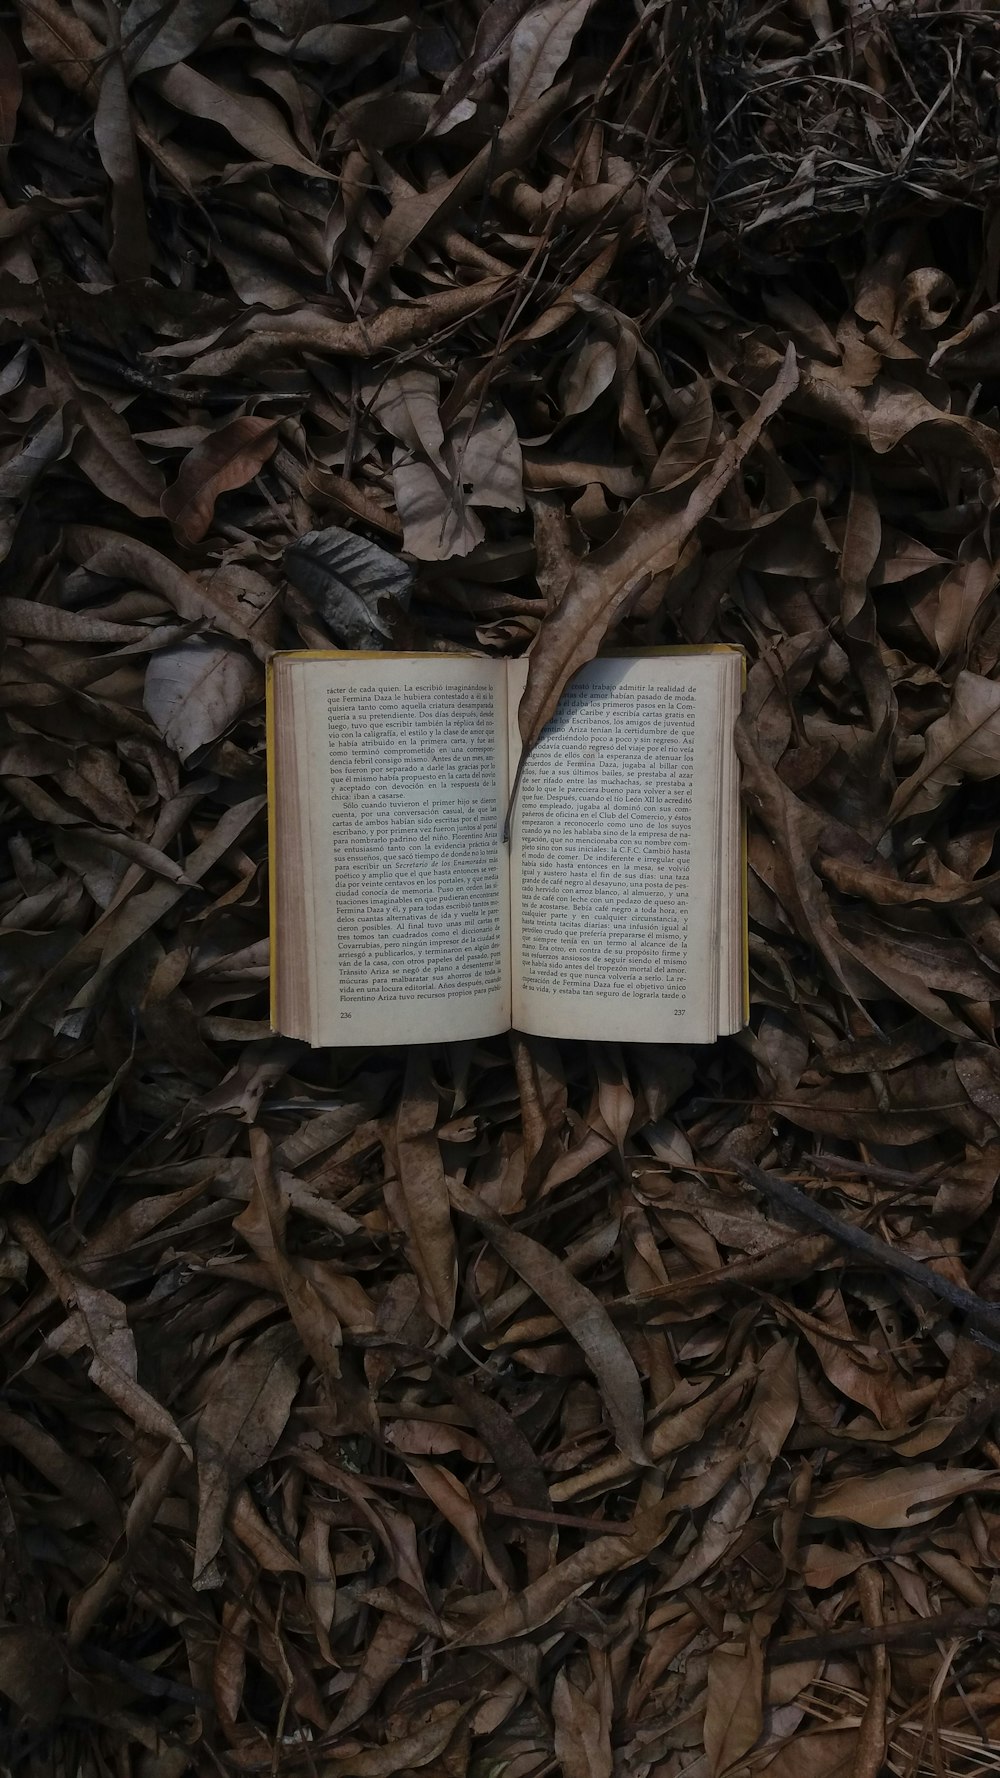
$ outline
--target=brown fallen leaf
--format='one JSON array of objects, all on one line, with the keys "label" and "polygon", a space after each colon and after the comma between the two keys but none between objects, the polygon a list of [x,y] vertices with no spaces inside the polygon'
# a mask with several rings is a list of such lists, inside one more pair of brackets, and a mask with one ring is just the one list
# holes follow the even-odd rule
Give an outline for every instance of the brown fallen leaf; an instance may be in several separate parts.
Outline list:
[{"label": "brown fallen leaf", "polygon": [[[542,1468],[528,1439],[516,1420],[502,1404],[480,1389],[471,1380],[452,1374],[448,1380],[449,1390],[458,1405],[468,1416],[491,1455],[514,1508],[526,1509],[540,1521],[553,1512],[553,1503]],[[552,1550],[543,1523],[524,1520],[524,1535],[530,1579],[545,1571]]]},{"label": "brown fallen leaf", "polygon": [[23,94],[23,82],[17,58],[6,31],[0,41],[0,149],[13,145],[18,112]]},{"label": "brown fallen leaf", "polygon": [[163,513],[171,522],[179,540],[190,546],[200,541],[211,527],[217,498],[223,493],[243,486],[254,477],[276,449],[279,421],[262,416],[245,415],[227,423],[210,434],[184,458],[174,482],[163,494],[160,504]]},{"label": "brown fallen leaf", "polygon": [[51,1727],[59,1715],[66,1695],[67,1679],[63,1657],[57,1639],[46,1628],[25,1624],[6,1624],[0,1628],[0,1692],[21,1718],[37,1730]]},{"label": "brown fallen leaf", "polygon": [[221,1577],[216,1558],[221,1546],[230,1498],[238,1487],[269,1456],[283,1430],[300,1383],[295,1359],[298,1347],[293,1330],[280,1323],[257,1336],[217,1369],[195,1430],[194,1443],[198,1477],[198,1516],[194,1563],[194,1585],[199,1588],[219,1586]]},{"label": "brown fallen leaf", "polygon": [[529,105],[550,87],[569,56],[576,36],[593,5],[593,0],[543,0],[543,4],[531,7],[514,27],[510,41],[508,87],[508,101],[511,114]]},{"label": "brown fallen leaf", "polygon": [[649,1508],[636,1522],[629,1535],[610,1534],[591,1540],[583,1549],[565,1558],[504,1604],[486,1613],[462,1639],[471,1645],[489,1647],[508,1639],[529,1634],[546,1624],[604,1574],[626,1571],[650,1553],[665,1536],[673,1509],[669,1504]]},{"label": "brown fallen leaf", "polygon": [[132,123],[126,74],[122,55],[120,22],[117,10],[109,8],[105,14],[111,34],[101,76],[100,93],[94,119],[95,143],[112,186],[110,265],[116,277],[122,280],[147,277],[150,266],[150,247],[140,169]]},{"label": "brown fallen leaf", "polygon": [[445,1467],[421,1461],[410,1456],[407,1460],[407,1466],[418,1484],[435,1504],[445,1520],[452,1525],[486,1575],[502,1597],[508,1592],[507,1583],[495,1560],[484,1535],[479,1513],[465,1485]]},{"label": "brown fallen leaf", "polygon": [[913,1464],[908,1468],[869,1473],[834,1483],[811,1497],[810,1513],[817,1518],[845,1519],[855,1523],[883,1529],[917,1525],[935,1517],[949,1504],[963,1494],[983,1492],[988,1494],[1000,1490],[1000,1477],[985,1471],[967,1468],[940,1469],[930,1464]]},{"label": "brown fallen leaf", "polygon": [[6,1184],[28,1184],[73,1140],[94,1128],[107,1109],[123,1079],[126,1069],[124,1067],[95,1093],[63,1119],[37,1136],[8,1166],[0,1182]]},{"label": "brown fallen leaf", "polygon": [[928,812],[939,804],[944,796],[966,776],[977,780],[1000,776],[1000,685],[981,676],[964,670],[956,676],[949,711],[930,726],[926,734],[924,758],[920,765],[899,787],[888,812],[890,822]]},{"label": "brown fallen leaf", "polygon": [[593,1685],[584,1690],[563,1669],[557,1673],[552,1696],[555,1754],[565,1778],[610,1778],[613,1768],[609,1714],[602,1711],[592,1695]]},{"label": "brown fallen leaf", "polygon": [[178,62],[148,75],[149,83],[174,107],[221,127],[252,155],[268,164],[288,168],[309,178],[324,179],[331,176],[297,148],[278,107],[259,96],[236,92],[202,74],[185,62]]},{"label": "brown fallen leaf", "polygon": [[259,659],[267,659],[273,648],[267,637],[273,631],[274,615],[269,604],[257,606],[253,599],[240,600],[231,593],[222,577],[215,575],[205,586],[154,548],[126,534],[82,525],[68,527],[67,545],[92,572],[132,580],[159,593],[183,619],[214,624],[221,632],[248,643]]},{"label": "brown fallen leaf", "polygon": [[376,1702],[385,1685],[396,1675],[409,1655],[418,1634],[417,1627],[390,1613],[383,1613],[377,1625],[331,1725],[331,1731],[340,1734],[363,1718]]},{"label": "brown fallen leaf", "polygon": [[453,1205],[474,1219],[487,1234],[493,1246],[570,1330],[596,1375],[620,1450],[638,1464],[648,1463],[643,1441],[645,1409],[640,1382],[627,1347],[604,1309],[590,1291],[580,1284],[566,1265],[535,1240],[501,1222],[487,1206],[453,1180],[447,1183]]},{"label": "brown fallen leaf", "polygon": [[737,1473],[725,1478],[707,1525],[669,1579],[671,1590],[680,1590],[696,1581],[732,1547],[770,1476],[773,1467],[794,1424],[799,1402],[799,1387],[794,1350],[788,1342],[773,1346],[761,1361],[759,1377],[745,1415],[742,1450],[738,1452]]},{"label": "brown fallen leaf", "polygon": [[745,1640],[718,1644],[709,1657],[704,1732],[705,1749],[712,1778],[719,1778],[745,1758],[757,1741],[763,1725],[763,1653],[759,1638],[750,1630]]},{"label": "brown fallen leaf", "polygon": [[427,1052],[413,1048],[408,1058],[404,1094],[396,1124],[395,1145],[399,1182],[387,1182],[386,1193],[406,1235],[412,1262],[427,1313],[443,1328],[450,1328],[454,1313],[457,1272],[457,1261],[448,1190],[436,1132],[438,1101],[431,1077]]},{"label": "brown fallen leaf", "polygon": [[398,200],[383,223],[367,263],[363,288],[367,291],[378,285],[389,267],[396,265],[423,231],[437,226],[459,207],[476,199],[487,180],[495,180],[508,170],[519,167],[551,119],[558,114],[569,93],[566,84],[541,93],[514,116],[509,117],[496,134],[459,173],[422,193],[408,192]]},{"label": "brown fallen leaf", "polygon": [[518,20],[531,4],[533,0],[489,0],[478,21],[471,51],[449,74],[431,111],[427,125],[428,135],[446,128],[456,109],[481,79],[487,78],[508,51],[512,31]]},{"label": "brown fallen leaf", "polygon": [[[277,354],[304,350],[369,359],[380,353],[411,346],[501,300],[509,285],[508,277],[496,275],[437,291],[415,302],[390,304],[365,321],[341,321],[320,310],[305,308],[277,325],[258,327],[231,345],[221,345],[194,358],[191,373],[201,378],[234,375],[268,362]],[[193,355],[192,348],[184,347],[181,356]]]},{"label": "brown fallen leaf", "polygon": [[311,1280],[287,1253],[284,1242],[287,1213],[274,1172],[270,1142],[265,1131],[255,1128],[251,1133],[251,1152],[254,1170],[254,1182],[248,1206],[232,1224],[263,1263],[288,1306],[289,1314],[303,1345],[324,1375],[340,1376],[340,1349],[344,1337],[337,1314],[317,1283]]},{"label": "brown fallen leaf", "polygon": [[24,4],[21,14],[21,27],[28,52],[43,65],[51,68],[58,78],[74,91],[86,94],[97,106],[100,84],[95,70],[99,64],[103,46],[84,22],[76,18],[72,11],[59,5],[57,0],[41,0],[41,4]]},{"label": "brown fallen leaf", "polygon": [[422,1727],[386,1746],[375,1747],[344,1756],[336,1755],[324,1762],[332,1778],[386,1778],[392,1778],[395,1773],[430,1764],[444,1753],[468,1711],[468,1704],[450,1704]]},{"label": "brown fallen leaf", "polygon": [[29,1254],[41,1266],[68,1313],[65,1321],[48,1339],[53,1350],[72,1354],[85,1345],[92,1353],[87,1372],[95,1387],[105,1394],[142,1433],[175,1444],[186,1457],[191,1458],[191,1448],[171,1414],[138,1382],[138,1353],[124,1304],[113,1294],[72,1275],[37,1227],[28,1218],[18,1215],[10,1223]]},{"label": "brown fallen leaf", "polygon": [[53,1435],[27,1418],[0,1405],[0,1436],[9,1448],[19,1452],[32,1468],[47,1479],[77,1511],[82,1510],[110,1545],[120,1536],[122,1527],[121,1514],[114,1495],[106,1482],[90,1465],[70,1451],[65,1451]]},{"label": "brown fallen leaf", "polygon": [[527,682],[517,713],[524,757],[536,743],[571,676],[594,657],[613,624],[655,575],[674,567],[684,543],[712,507],[762,433],[765,426],[796,387],[798,375],[794,352],[790,346],[778,375],[753,416],[723,448],[714,463],[679,510],[671,495],[654,495],[633,505],[611,543],[592,553],[575,573],[531,654]]},{"label": "brown fallen leaf", "polygon": [[935,407],[926,397],[886,376],[880,377],[873,390],[864,393],[826,375],[816,375],[807,368],[803,373],[798,401],[803,412],[866,442],[877,455],[887,453],[907,439],[915,448],[923,447],[995,469],[1000,461],[995,433],[979,421]]},{"label": "brown fallen leaf", "polygon": [[930,367],[947,377],[953,377],[957,380],[969,377],[976,379],[989,374],[1000,364],[1000,305],[995,304],[976,313],[966,325],[936,348],[929,361]]}]

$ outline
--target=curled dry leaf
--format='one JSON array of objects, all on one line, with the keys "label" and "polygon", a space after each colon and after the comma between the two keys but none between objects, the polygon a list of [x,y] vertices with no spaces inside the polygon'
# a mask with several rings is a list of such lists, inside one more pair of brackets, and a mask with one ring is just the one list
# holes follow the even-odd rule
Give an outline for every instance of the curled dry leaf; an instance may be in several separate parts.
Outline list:
[{"label": "curled dry leaf", "polygon": [[284,552],[284,566],[289,579],[305,596],[341,646],[353,648],[380,646],[395,639],[410,601],[414,577],[412,567],[381,547],[337,526],[327,526],[324,530],[305,534]]},{"label": "curled dry leaf", "polygon": [[185,60],[227,16],[231,8],[228,0],[181,0],[166,13],[158,0],[129,0],[122,17],[122,35],[127,66],[133,79],[150,71]]},{"label": "curled dry leaf", "polygon": [[514,28],[510,44],[508,90],[509,107],[512,113],[534,101],[552,85],[570,54],[574,39],[592,8],[595,0],[544,0],[543,4],[532,7]]},{"label": "curled dry leaf", "polygon": [[714,463],[680,510],[670,498],[655,494],[633,506],[611,542],[585,559],[568,585],[558,607],[532,652],[527,682],[518,711],[519,728],[525,753],[534,745],[553,713],[564,686],[578,669],[593,659],[609,631],[655,576],[672,570],[688,537],[706,517],[773,415],[796,387],[798,375],[794,352],[790,346],[778,375],[754,415],[722,449]]},{"label": "curled dry leaf", "polygon": [[961,671],[954,681],[950,710],[930,726],[926,734],[924,758],[914,772],[899,786],[889,811],[890,820],[922,814],[935,808],[950,789],[954,788],[963,778],[986,779],[1000,775],[1000,684],[977,674]]},{"label": "curled dry leaf", "polygon": [[811,1498],[810,1510],[814,1517],[840,1519],[879,1528],[896,1528],[922,1523],[937,1516],[949,1502],[964,1494],[982,1491],[988,1494],[1000,1490],[1000,1476],[969,1468],[940,1469],[930,1464],[915,1464],[906,1469],[896,1469],[863,1475],[835,1484]]},{"label": "curled dry leaf", "polygon": [[437,1134],[438,1105],[426,1055],[414,1050],[408,1059],[406,1087],[396,1127],[396,1156],[398,1168],[398,1188],[388,1196],[407,1238],[413,1266],[427,1313],[444,1328],[451,1326],[457,1281],[457,1263],[448,1192]]},{"label": "curled dry leaf", "polygon": [[[119,279],[143,278],[149,274],[150,244],[125,69],[119,41],[113,44],[103,66],[99,98],[94,119],[94,138],[101,160],[111,182],[112,238],[108,263]],[[108,18],[117,22],[117,15],[109,11]]]},{"label": "curled dry leaf", "polygon": [[763,1653],[759,1639],[751,1630],[745,1642],[720,1643],[709,1658],[707,1682],[708,1691],[704,1727],[705,1750],[713,1778],[720,1778],[748,1754],[757,1741],[763,1725]]},{"label": "curled dry leaf", "polygon": [[565,1671],[557,1672],[552,1697],[555,1754],[565,1778],[610,1778],[613,1768],[613,1758],[607,1717],[588,1693],[575,1684]]},{"label": "curled dry leaf", "polygon": [[253,478],[276,449],[278,421],[262,416],[247,415],[230,422],[209,435],[186,456],[173,483],[161,497],[161,510],[171,522],[179,541],[192,546],[204,537],[212,522],[218,497],[224,492],[241,487]]},{"label": "curled dry leaf", "polygon": [[260,694],[260,673],[257,664],[237,647],[222,641],[188,640],[175,648],[162,649],[153,656],[146,671],[143,692],[143,706],[164,739],[182,761],[207,743],[217,740],[242,713],[248,703]]},{"label": "curled dry leaf", "polygon": [[15,135],[17,116],[23,94],[23,81],[15,52],[8,35],[4,33],[0,39],[0,148],[6,148],[12,145]]},{"label": "curled dry leaf", "polygon": [[310,1279],[286,1252],[285,1239],[288,1207],[282,1198],[274,1172],[269,1141],[264,1131],[254,1130],[251,1137],[254,1180],[249,1206],[232,1224],[257,1255],[288,1306],[289,1314],[303,1345],[323,1372],[338,1377],[340,1373],[339,1353],[344,1334],[334,1308],[326,1299],[318,1282]]},{"label": "curled dry leaf", "polygon": [[476,1219],[500,1254],[514,1268],[572,1332],[597,1379],[621,1451],[640,1465],[648,1461],[642,1442],[644,1408],[641,1387],[631,1355],[609,1317],[589,1291],[576,1280],[565,1263],[539,1243],[502,1223],[472,1194],[452,1182],[449,1187],[454,1205]]},{"label": "curled dry leaf", "polygon": [[185,62],[177,62],[150,74],[149,80],[154,89],[176,109],[221,127],[254,157],[268,165],[292,169],[308,178],[325,179],[324,169],[299,151],[277,106],[260,97],[245,93],[238,93],[210,79]]},{"label": "curled dry leaf", "polygon": [[218,1367],[196,1427],[194,1441],[198,1475],[198,1518],[194,1562],[194,1585],[202,1587],[218,1585],[221,1577],[215,1559],[220,1549],[230,1500],[239,1485],[267,1460],[284,1429],[299,1383],[295,1356],[297,1349],[294,1331],[286,1325],[277,1325],[251,1339],[241,1351]]}]

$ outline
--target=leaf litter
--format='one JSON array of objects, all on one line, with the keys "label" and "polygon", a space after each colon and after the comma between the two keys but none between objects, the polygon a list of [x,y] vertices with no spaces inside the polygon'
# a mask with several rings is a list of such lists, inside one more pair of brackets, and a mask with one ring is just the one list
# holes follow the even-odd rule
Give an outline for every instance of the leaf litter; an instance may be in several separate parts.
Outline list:
[{"label": "leaf litter", "polygon": [[[754,11],[729,0],[477,0],[462,6],[215,0],[100,8],[78,0],[16,0],[0,34],[0,543],[5,874],[0,890],[1,1761],[15,1775],[244,1773],[619,1778],[970,1778],[1000,1766],[998,1307],[1000,622],[995,604],[1000,302],[995,10],[794,0]],[[627,646],[724,641],[746,649],[750,674],[738,738],[748,815],[752,1022],[709,1052],[507,1039],[424,1051],[306,1052],[268,1030],[263,665],[277,646],[532,651],[521,733],[535,739],[568,677],[609,638]]]}]

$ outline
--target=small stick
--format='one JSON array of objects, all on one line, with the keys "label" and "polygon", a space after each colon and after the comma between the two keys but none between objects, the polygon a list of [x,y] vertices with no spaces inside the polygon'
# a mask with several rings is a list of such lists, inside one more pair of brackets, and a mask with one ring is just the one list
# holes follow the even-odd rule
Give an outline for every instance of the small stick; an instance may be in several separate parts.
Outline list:
[{"label": "small stick", "polygon": [[1000,1631],[1000,1611],[995,1606],[954,1611],[927,1618],[869,1626],[860,1625],[813,1635],[787,1638],[770,1645],[767,1657],[772,1664],[784,1664],[821,1658],[841,1652],[886,1645],[896,1646],[929,1638],[971,1636]]},{"label": "small stick", "polygon": [[963,1287],[954,1284],[923,1263],[900,1252],[887,1242],[849,1223],[780,1178],[749,1163],[739,1167],[744,1180],[763,1195],[810,1222],[845,1246],[857,1252],[876,1265],[890,1269],[908,1279],[912,1284],[963,1312],[984,1331],[970,1330],[970,1336],[998,1352],[1000,1347],[993,1342],[1000,1339],[1000,1306]]},{"label": "small stick", "polygon": [[195,1706],[200,1709],[212,1709],[214,1703],[208,1694],[148,1670],[139,1663],[127,1660],[88,1640],[81,1645],[79,1652],[94,1669],[119,1678],[139,1692],[155,1698],[164,1699]]}]

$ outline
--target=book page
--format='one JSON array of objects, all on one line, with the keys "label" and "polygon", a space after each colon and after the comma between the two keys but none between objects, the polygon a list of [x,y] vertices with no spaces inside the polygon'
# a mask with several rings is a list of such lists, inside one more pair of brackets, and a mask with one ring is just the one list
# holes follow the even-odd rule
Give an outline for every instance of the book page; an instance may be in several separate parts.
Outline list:
[{"label": "book page", "polygon": [[[513,1019],[518,1028],[543,1035],[617,1041],[704,1042],[716,1039],[719,1004],[719,905],[722,690],[733,664],[723,655],[650,654],[599,658],[571,681],[525,768],[515,810],[511,849]],[[520,753],[517,708],[527,674],[527,659],[510,663],[507,688],[512,781]]]},{"label": "book page", "polygon": [[[299,820],[295,856],[278,858],[278,1000],[281,1029],[317,1044],[408,1043],[485,1036],[509,1027],[509,876],[502,836],[507,794],[505,666],[485,659],[443,655],[366,657],[346,655],[280,662],[274,671],[291,682],[291,696],[275,697],[278,766],[293,744]],[[306,958],[305,995],[290,991],[282,957]],[[277,833],[296,834],[295,824],[278,819]]]}]

